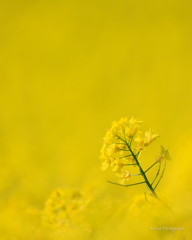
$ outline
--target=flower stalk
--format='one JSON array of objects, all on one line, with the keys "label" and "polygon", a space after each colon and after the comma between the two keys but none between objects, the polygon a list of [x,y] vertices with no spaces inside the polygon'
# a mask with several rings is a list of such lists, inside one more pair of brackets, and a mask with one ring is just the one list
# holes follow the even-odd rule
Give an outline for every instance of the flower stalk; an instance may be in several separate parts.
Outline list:
[{"label": "flower stalk", "polygon": [[[144,182],[142,182],[142,183],[146,183],[147,186],[150,191],[151,195],[160,202],[168,209],[172,212],[171,208],[160,199],[156,193],[155,190],[163,176],[165,171],[166,164],[166,160],[165,158],[164,168],[160,178],[157,183],[155,187],[153,188],[148,179],[145,173],[154,166],[158,162],[156,162],[149,168],[145,171],[144,172],[136,156],[133,152],[130,146],[127,142],[127,141],[122,139],[118,137],[121,141],[125,142],[128,148],[131,153],[132,157],[133,156],[137,166],[138,166],[139,170],[140,170],[140,174],[138,175],[142,175],[143,179],[144,177]],[[153,182],[152,183],[156,180],[156,178],[159,174],[161,163],[159,164],[159,168],[156,176]],[[131,184],[133,185],[142,184],[140,183],[136,183],[138,184]],[[131,176],[133,176],[132,174]]]},{"label": "flower stalk", "polygon": [[[120,183],[116,183],[109,181],[109,183],[125,187],[137,185],[145,183],[149,194],[161,203],[168,209],[172,212],[169,206],[162,201],[157,195],[155,190],[160,182],[164,174],[166,166],[166,160],[171,160],[168,150],[161,146],[161,151],[160,155],[152,165],[145,171],[142,168],[139,160],[140,154],[143,149],[148,146],[160,136],[151,129],[145,133],[145,138],[141,137],[141,132],[137,130],[141,127],[142,121],[138,119],[131,118],[128,122],[126,118],[122,118],[117,122],[113,122],[111,129],[109,129],[103,141],[104,144],[101,150],[102,170],[104,170],[110,166],[112,167],[112,170],[119,179]],[[151,184],[148,179],[146,173],[156,165],[159,162],[159,166],[155,177]],[[141,175],[144,181],[132,184],[125,185],[125,181],[134,176],[138,176]],[[132,166],[130,165],[139,167],[139,174],[131,174],[126,170],[121,169],[125,166]],[[161,175],[154,188],[153,186],[160,173],[161,163],[164,159],[164,167]],[[136,143],[138,147],[134,147],[134,143]],[[130,154],[124,154],[128,152]],[[122,161],[126,161],[125,163]]]}]

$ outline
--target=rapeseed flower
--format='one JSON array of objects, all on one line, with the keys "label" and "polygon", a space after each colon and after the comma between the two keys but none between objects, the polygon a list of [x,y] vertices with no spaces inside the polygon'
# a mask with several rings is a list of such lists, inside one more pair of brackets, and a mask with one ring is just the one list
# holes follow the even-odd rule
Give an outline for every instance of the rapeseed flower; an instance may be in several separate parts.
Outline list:
[{"label": "rapeseed flower", "polygon": [[172,160],[172,159],[168,150],[169,149],[165,150],[165,149],[161,144],[161,153],[159,157],[158,157],[156,161],[158,162],[162,162],[164,160]]},{"label": "rapeseed flower", "polygon": [[120,184],[125,184],[125,181],[128,181],[130,177],[130,173],[126,170],[122,170],[115,173],[115,174],[119,179]]},{"label": "rapeseed flower", "polygon": [[54,231],[58,232],[69,230],[71,226],[79,222],[77,215],[80,219],[81,217],[84,212],[89,201],[86,199],[83,193],[77,190],[71,189],[65,189],[64,191],[60,189],[57,189],[53,191],[53,192],[47,201],[46,201],[44,209],[42,213],[42,215],[43,225],[48,228],[49,228]]},{"label": "rapeseed flower", "polygon": [[111,156],[112,154],[117,152],[120,151],[120,148],[117,144],[113,143],[106,149],[106,152],[107,156]]},{"label": "rapeseed flower", "polygon": [[[111,165],[111,169],[119,179],[119,183],[116,183],[108,181],[110,183],[126,187],[141,184],[146,184],[148,193],[152,196],[167,208],[171,213],[171,210],[167,204],[160,200],[155,191],[155,190],[158,185],[164,174],[166,165],[166,161],[165,162],[163,170],[161,173],[160,177],[158,177],[160,173],[161,165],[162,160],[172,160],[169,153],[162,145],[161,147],[161,152],[160,156],[156,160],[147,170],[143,170],[140,163],[139,159],[141,152],[144,148],[148,146],[160,136],[151,129],[148,130],[150,131],[146,131],[144,137],[141,136],[141,132],[138,130],[141,126],[143,121],[139,119],[132,117],[129,121],[125,118],[122,118],[118,121],[113,121],[111,128],[107,131],[106,135],[103,140],[103,145],[101,149],[101,153],[100,158],[102,161],[101,169],[106,170]],[[148,180],[146,173],[154,166],[159,162],[159,166],[155,177],[152,182]],[[142,176],[143,180],[139,182],[125,185],[125,181],[129,180],[130,176],[133,177],[138,175]],[[123,168],[130,165],[138,167],[139,173],[135,174],[131,174]],[[153,185],[155,181],[157,185]],[[134,146],[136,142],[137,146]]]},{"label": "rapeseed flower", "polygon": [[145,136],[143,137],[139,136],[141,135],[136,136],[138,137],[133,140],[137,143],[138,143],[138,149],[139,151],[143,150],[145,146],[148,146],[159,137],[159,134],[153,133],[155,132],[151,129],[148,129],[150,130],[145,132]]},{"label": "rapeseed flower", "polygon": [[124,164],[122,162],[121,163],[119,159],[115,159],[112,165],[112,171],[114,172],[118,172],[123,168]]},{"label": "rapeseed flower", "polygon": [[[108,168],[111,167],[111,169],[114,173],[119,175],[120,171],[122,176],[127,176],[122,168],[127,165],[129,164],[134,165],[136,163],[134,158],[131,154],[129,147],[127,144],[128,141],[131,146],[132,141],[136,134],[137,133],[139,133],[138,129],[142,126],[142,120],[133,117],[129,120],[125,117],[126,118],[122,118],[118,121],[113,121],[113,122],[110,129],[108,129],[105,136],[102,140],[103,145],[100,152],[101,166],[101,170],[104,171]],[[135,155],[138,154],[137,159],[139,157],[138,150],[139,149],[133,148],[132,149],[132,150]],[[120,182],[125,182],[121,180],[120,178]]]}]

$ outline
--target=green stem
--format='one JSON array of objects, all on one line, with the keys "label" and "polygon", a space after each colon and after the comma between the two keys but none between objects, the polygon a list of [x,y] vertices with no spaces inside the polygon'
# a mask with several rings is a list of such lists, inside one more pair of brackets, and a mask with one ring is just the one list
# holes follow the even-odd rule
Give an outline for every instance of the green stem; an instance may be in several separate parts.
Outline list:
[{"label": "green stem", "polygon": [[140,152],[139,150],[136,155],[136,157],[138,157]]},{"label": "green stem", "polygon": [[153,167],[157,162],[154,163],[154,164],[145,171],[145,173]]},{"label": "green stem", "polygon": [[133,176],[137,176],[142,174],[132,174],[134,175],[130,175],[130,177]]},{"label": "green stem", "polygon": [[133,137],[132,135],[130,142],[130,148],[132,143]]},{"label": "green stem", "polygon": [[127,155],[119,158],[120,159],[131,156],[133,155],[131,155]]},{"label": "green stem", "polygon": [[118,144],[123,145],[121,144],[126,145],[125,143],[115,143],[113,144]]},{"label": "green stem", "polygon": [[[154,189],[151,184],[150,184],[146,175],[145,174],[145,173],[142,168],[136,156],[133,152],[131,148],[127,142],[127,141],[123,139],[118,136],[117,136],[119,139],[125,143],[126,143],[126,144],[134,159],[139,168],[140,172],[143,177],[146,184],[153,196],[155,198],[160,202],[172,213],[172,211],[168,205],[161,200],[158,196],[155,191],[155,189],[157,186],[163,175],[164,172],[164,170],[160,179]],[[165,167],[164,168],[165,170]]]},{"label": "green stem", "polygon": [[130,147],[126,141],[127,145],[127,146],[131,153],[133,157],[139,168],[140,172],[144,179],[146,184],[154,196],[158,198],[154,190],[150,184],[145,174],[145,173],[142,168],[138,160],[137,159],[137,158],[134,153],[133,153],[131,148]]},{"label": "green stem", "polygon": [[108,181],[106,181],[112,184],[119,185],[125,187],[136,185],[142,184],[146,182],[141,182],[133,184],[127,185],[125,185],[121,184]]},{"label": "green stem", "polygon": [[158,176],[160,171],[161,163],[160,161],[159,166],[159,167],[156,175],[152,183],[151,184],[152,186]]},{"label": "green stem", "polygon": [[146,201],[150,203],[151,204],[156,204],[158,203],[153,203],[148,200],[146,194],[146,192],[144,193]]},{"label": "green stem", "polygon": [[161,176],[159,180],[154,188],[155,189],[158,185],[164,174],[165,169],[166,165],[166,160],[165,158],[164,168],[162,172]]},{"label": "green stem", "polygon": [[124,166],[134,165],[138,165],[136,164],[124,164]]}]

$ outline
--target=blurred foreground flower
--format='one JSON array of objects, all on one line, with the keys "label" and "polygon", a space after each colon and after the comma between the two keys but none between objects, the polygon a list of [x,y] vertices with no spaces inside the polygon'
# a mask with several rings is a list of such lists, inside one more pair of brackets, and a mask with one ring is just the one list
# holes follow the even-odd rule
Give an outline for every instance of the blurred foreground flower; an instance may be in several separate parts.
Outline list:
[{"label": "blurred foreground flower", "polygon": [[81,192],[77,190],[70,189],[66,189],[63,191],[60,189],[56,189],[51,195],[49,199],[46,201],[44,209],[42,213],[42,218],[44,226],[56,232],[65,232],[70,230],[77,231],[77,228],[82,227],[83,227],[83,230],[90,231],[88,224],[84,221],[84,214],[90,201],[90,199],[85,197],[85,195]]},{"label": "blurred foreground flower", "polygon": [[[136,119],[133,117],[129,120],[126,118],[121,118],[118,122],[114,121],[110,129],[108,129],[106,134],[102,141],[103,145],[101,149],[101,153],[100,157],[101,161],[101,170],[105,170],[111,166],[111,169],[119,179],[120,183],[116,183],[108,181],[110,183],[126,187],[141,184],[145,184],[147,188],[149,194],[160,202],[170,210],[168,206],[160,200],[155,191],[155,190],[163,176],[165,170],[166,164],[166,160],[172,160],[168,150],[166,150],[162,145],[160,155],[156,160],[155,163],[151,165],[148,169],[144,171],[140,163],[140,153],[160,136],[152,130],[146,131],[144,136],[140,135],[143,133],[140,131],[143,121],[140,119]],[[159,165],[158,170],[152,182],[149,181],[146,174],[149,170],[158,163]],[[127,185],[124,185],[126,180],[128,181],[130,177],[137,176],[142,175],[144,181],[131,184]],[[130,172],[122,168],[132,165],[131,166],[138,167],[140,174],[130,174]],[[160,176],[161,164],[161,163],[164,159],[164,167]],[[158,178],[159,174],[160,175],[159,179]]]}]

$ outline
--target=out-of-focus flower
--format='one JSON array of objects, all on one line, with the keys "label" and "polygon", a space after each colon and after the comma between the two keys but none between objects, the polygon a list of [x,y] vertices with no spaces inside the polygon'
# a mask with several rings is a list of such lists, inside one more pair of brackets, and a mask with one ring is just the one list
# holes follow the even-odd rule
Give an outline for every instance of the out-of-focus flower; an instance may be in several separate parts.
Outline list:
[{"label": "out-of-focus flower", "polygon": [[156,161],[158,162],[162,162],[164,160],[172,160],[172,159],[168,150],[169,149],[165,150],[165,149],[161,144],[161,153],[159,157],[158,157]]},{"label": "out-of-focus flower", "polygon": [[130,173],[129,172],[125,170],[122,170],[120,171],[115,174],[119,179],[120,184],[123,184],[124,186],[126,179],[128,182],[130,175]]},{"label": "out-of-focus flower", "polygon": [[82,219],[82,215],[85,210],[88,203],[88,199],[85,199],[84,194],[77,190],[69,189],[65,189],[63,192],[61,189],[57,189],[51,194],[50,198],[46,201],[44,209],[42,213],[42,218],[44,226],[48,227],[54,231],[65,231]]}]

